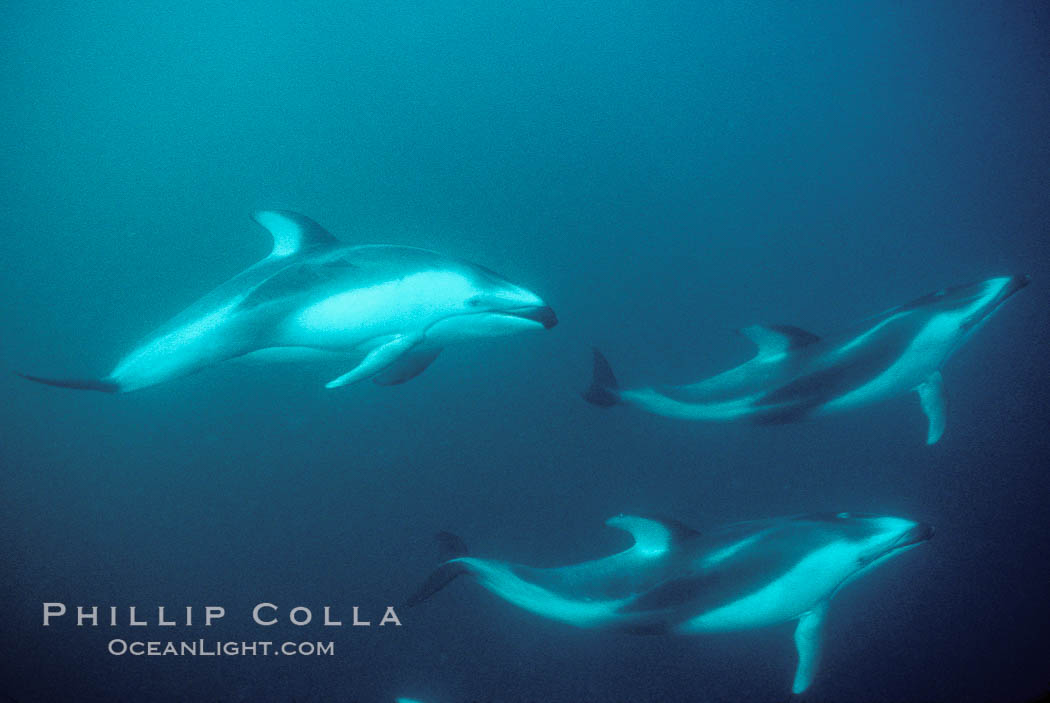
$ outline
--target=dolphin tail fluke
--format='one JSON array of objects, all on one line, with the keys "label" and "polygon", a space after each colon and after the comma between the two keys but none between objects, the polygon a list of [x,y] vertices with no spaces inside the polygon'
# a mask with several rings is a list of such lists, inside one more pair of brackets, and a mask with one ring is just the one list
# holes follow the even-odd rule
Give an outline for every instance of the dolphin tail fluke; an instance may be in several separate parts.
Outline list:
[{"label": "dolphin tail fluke", "polygon": [[469,551],[464,541],[458,536],[452,533],[445,531],[437,533],[436,538],[438,542],[442,560],[445,561],[456,558],[467,556]]},{"label": "dolphin tail fluke", "polygon": [[619,391],[619,387],[611,366],[602,353],[596,347],[593,351],[593,369],[591,386],[581,395],[587,402],[602,407],[610,407],[620,403]]},{"label": "dolphin tail fluke", "polygon": [[115,382],[102,379],[60,379],[40,377],[16,372],[20,376],[28,380],[47,385],[65,388],[84,390],[90,390],[111,393],[119,392],[122,388]]},{"label": "dolphin tail fluke", "polygon": [[466,566],[456,559],[466,556],[468,552],[464,541],[459,537],[451,533],[442,531],[436,535],[444,563],[435,569],[415,593],[407,599],[405,605],[410,608],[423,602],[442,589],[457,577],[467,572]]},{"label": "dolphin tail fluke", "polygon": [[467,572],[467,568],[460,562],[450,562],[440,565],[413,595],[406,600],[405,607],[412,608],[425,601],[442,589],[457,577]]}]

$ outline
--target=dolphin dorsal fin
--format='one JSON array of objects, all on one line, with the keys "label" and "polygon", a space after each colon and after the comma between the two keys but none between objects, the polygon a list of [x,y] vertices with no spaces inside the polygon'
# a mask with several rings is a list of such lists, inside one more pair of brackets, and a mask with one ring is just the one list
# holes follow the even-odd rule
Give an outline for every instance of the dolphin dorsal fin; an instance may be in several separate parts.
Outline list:
[{"label": "dolphin dorsal fin", "polygon": [[652,518],[624,515],[620,515],[606,520],[608,526],[620,528],[630,533],[635,540],[635,545],[631,548],[647,556],[658,556],[664,554],[674,543],[699,535],[697,531],[676,520],[663,518]]},{"label": "dolphin dorsal fin", "polygon": [[252,219],[269,231],[273,238],[273,248],[269,257],[288,257],[305,250],[310,250],[334,244],[338,242],[330,233],[313,220],[303,215],[288,210],[262,210],[252,213]]},{"label": "dolphin dorsal fin", "polygon": [[760,325],[756,324],[740,329],[739,333],[752,341],[759,348],[756,357],[765,360],[772,360],[780,357],[792,350],[798,349],[820,341],[820,337],[798,327],[786,325]]}]

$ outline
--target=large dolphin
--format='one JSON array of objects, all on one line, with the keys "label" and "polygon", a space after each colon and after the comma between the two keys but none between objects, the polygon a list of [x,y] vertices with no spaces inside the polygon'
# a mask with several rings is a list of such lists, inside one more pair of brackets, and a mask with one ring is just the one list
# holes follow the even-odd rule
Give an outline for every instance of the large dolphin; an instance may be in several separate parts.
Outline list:
[{"label": "large dolphin", "polygon": [[783,423],[870,404],[915,390],[928,419],[927,444],[935,444],[944,432],[946,407],[940,367],[957,347],[996,311],[1003,302],[1029,282],[1028,276],[996,277],[984,281],[941,290],[875,316],[850,331],[823,339],[798,327],[753,325],[739,331],[759,348],[752,360],[713,377],[688,385],[620,389],[608,361],[595,349],[593,379],[583,398],[598,406],[632,405],[659,415],[684,419],[718,421],[746,419],[762,423]]},{"label": "large dolphin", "polygon": [[60,379],[26,376],[32,380],[55,386],[111,392],[132,391],[183,376],[224,360],[251,354],[270,359],[345,359],[349,370],[326,384],[329,389],[371,377],[382,386],[404,382],[423,372],[445,346],[456,341],[550,328],[558,322],[554,312],[535,294],[478,265],[419,248],[385,245],[345,246],[310,218],[289,211],[258,211],[252,218],[273,235],[273,250],[264,258],[197,301],[156,331],[124,357],[107,377],[99,379]]},{"label": "large dolphin", "polygon": [[931,538],[933,527],[901,518],[863,514],[809,515],[738,523],[702,534],[677,521],[620,515],[605,523],[628,531],[634,539],[634,546],[611,556],[563,567],[539,568],[467,556],[462,540],[446,532],[439,535],[449,556],[406,603],[411,607],[424,601],[461,574],[471,575],[486,589],[510,603],[542,617],[585,628],[611,628],[642,634],[676,633],[691,634],[741,630],[797,621],[795,632],[798,661],[792,689],[795,694],[807,689],[816,673],[821,646],[821,627],[830,601],[843,585],[885,560]]}]

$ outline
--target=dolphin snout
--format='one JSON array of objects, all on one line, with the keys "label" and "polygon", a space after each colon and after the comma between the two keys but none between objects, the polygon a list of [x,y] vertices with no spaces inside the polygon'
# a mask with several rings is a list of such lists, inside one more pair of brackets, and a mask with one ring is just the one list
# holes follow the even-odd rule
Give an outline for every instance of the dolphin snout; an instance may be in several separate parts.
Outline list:
[{"label": "dolphin snout", "polygon": [[1006,283],[1003,287],[1000,294],[1000,299],[1004,300],[1028,285],[1031,280],[1030,276],[1026,274],[1010,276]]},{"label": "dolphin snout", "polygon": [[530,305],[527,307],[517,307],[512,310],[507,310],[499,311],[499,315],[507,315],[511,317],[518,317],[524,320],[529,320],[543,325],[544,329],[549,329],[558,323],[558,317],[549,305]]},{"label": "dolphin snout", "polygon": [[905,543],[909,545],[916,544],[926,541],[932,538],[935,533],[935,528],[931,525],[927,523],[919,523],[908,531],[904,537]]},{"label": "dolphin snout", "polygon": [[553,309],[548,306],[543,306],[533,310],[531,314],[525,315],[530,319],[532,319],[542,324],[545,329],[549,329],[553,327],[558,323],[558,319]]}]

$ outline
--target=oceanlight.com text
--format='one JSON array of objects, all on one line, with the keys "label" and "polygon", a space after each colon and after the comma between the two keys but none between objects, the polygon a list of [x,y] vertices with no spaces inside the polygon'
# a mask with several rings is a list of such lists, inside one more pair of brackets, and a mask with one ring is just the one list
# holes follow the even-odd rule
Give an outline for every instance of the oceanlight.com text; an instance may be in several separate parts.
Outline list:
[{"label": "oceanlight.com text", "polygon": [[334,656],[334,642],[289,642],[275,643],[271,641],[223,641],[202,639],[186,641],[128,641],[118,638],[110,641],[107,648],[110,654],[117,656],[129,655],[134,656]]}]

